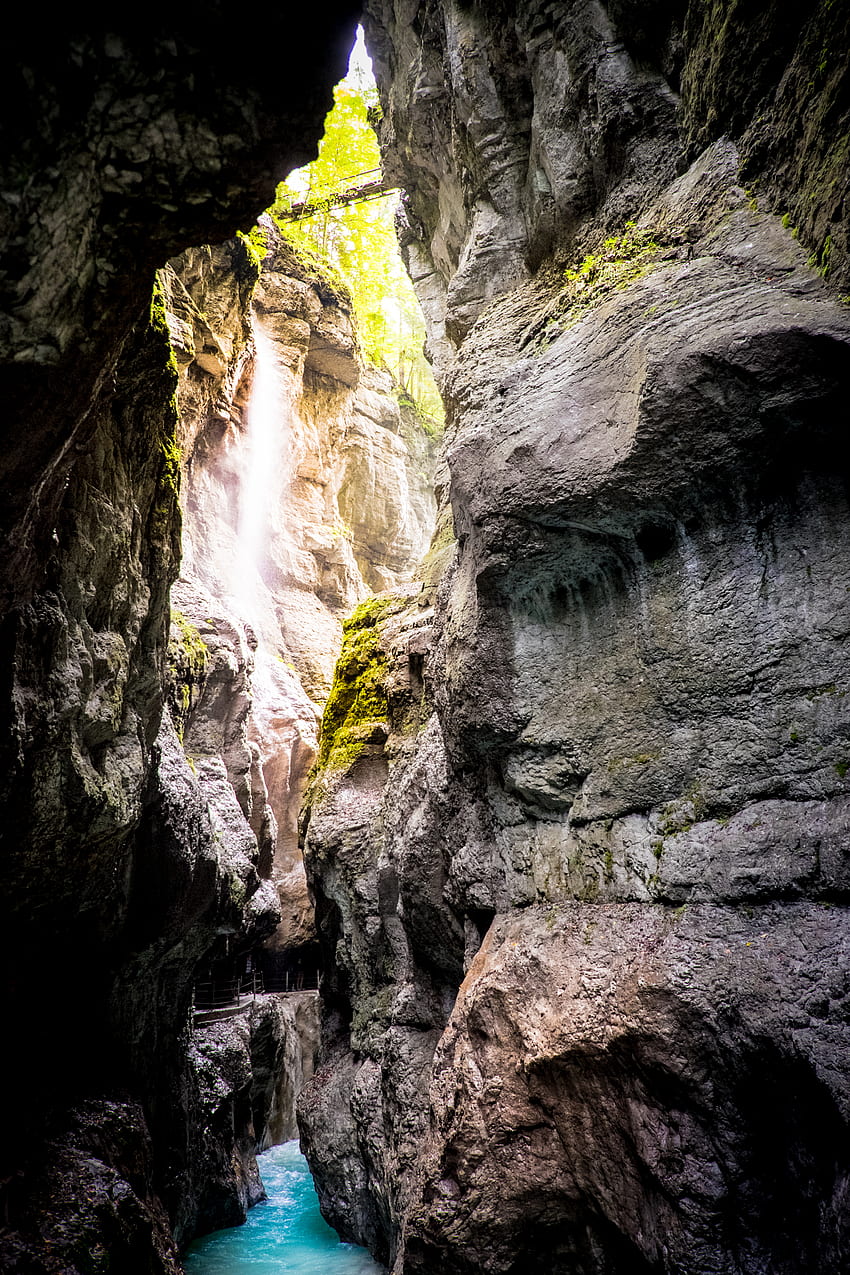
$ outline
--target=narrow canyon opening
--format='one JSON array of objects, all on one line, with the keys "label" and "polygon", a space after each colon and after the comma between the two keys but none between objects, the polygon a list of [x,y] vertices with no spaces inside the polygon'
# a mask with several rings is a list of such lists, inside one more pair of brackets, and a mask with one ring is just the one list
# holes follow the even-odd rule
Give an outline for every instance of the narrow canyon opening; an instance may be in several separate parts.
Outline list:
[{"label": "narrow canyon opening", "polygon": [[109,11],[83,1],[50,14],[24,8],[10,24],[0,117],[0,995],[5,1025],[0,1153],[0,1267],[11,1275],[177,1275],[232,1266],[235,1233],[272,1269],[310,1236],[315,1260],[399,1275],[635,1275],[847,1275],[850,1177],[850,740],[847,405],[850,400],[850,5],[619,0],[326,0],[241,14],[220,0]]},{"label": "narrow canyon opening", "polygon": [[[442,404],[422,350],[426,329],[400,255],[393,222],[402,195],[384,180],[372,121],[381,111],[360,27],[346,76],[337,86],[316,161],[289,176],[252,231],[222,245],[189,249],[159,272],[162,307],[179,376],[176,394],[182,517],[182,563],[171,596],[169,704],[178,741],[211,809],[225,852],[245,854],[260,881],[240,919],[224,925],[194,975],[192,1073],[208,1124],[231,1127],[232,1166],[224,1162],[200,1205],[195,1230],[230,1224],[261,1196],[255,1153],[297,1138],[297,1096],[314,1071],[320,1033],[318,991],[321,954],[299,837],[299,816],[319,752],[320,730],[348,617],[360,606],[430,604],[418,570],[433,538],[437,516],[436,469],[442,434]],[[192,1249],[191,1269],[204,1270],[202,1253],[219,1248],[217,1241]],[[287,1149],[288,1175],[297,1172]]]}]

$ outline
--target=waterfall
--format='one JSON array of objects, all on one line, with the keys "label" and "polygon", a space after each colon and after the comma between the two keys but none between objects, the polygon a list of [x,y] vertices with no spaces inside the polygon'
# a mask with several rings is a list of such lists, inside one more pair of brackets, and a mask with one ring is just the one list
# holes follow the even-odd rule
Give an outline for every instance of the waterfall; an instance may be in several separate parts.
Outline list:
[{"label": "waterfall", "polygon": [[279,512],[284,443],[288,425],[287,402],[282,379],[275,357],[274,345],[253,315],[252,328],[254,348],[254,376],[247,410],[246,455],[240,478],[236,550],[230,591],[245,619],[259,629],[261,605],[265,593],[264,568],[268,539]]}]

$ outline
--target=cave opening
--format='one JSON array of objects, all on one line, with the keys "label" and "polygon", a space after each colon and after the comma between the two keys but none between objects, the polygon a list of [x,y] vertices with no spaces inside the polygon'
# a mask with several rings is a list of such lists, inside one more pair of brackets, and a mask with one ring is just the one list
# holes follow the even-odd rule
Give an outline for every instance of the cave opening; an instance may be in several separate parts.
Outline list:
[{"label": "cave opening", "polygon": [[[0,985],[7,1029],[0,1179],[0,1266],[11,1275],[82,1275],[107,1267],[134,1275],[177,1275],[191,1238],[227,1223],[268,1221],[254,1150],[264,1147],[285,1194],[309,1181],[292,1152],[298,1117],[326,1217],[401,1273],[577,1269],[842,1275],[847,1247],[848,758],[847,399],[850,6],[824,2],[787,17],[779,0],[732,6],[611,0],[582,4],[322,0],[244,15],[219,0],[100,12],[84,2],[49,15],[31,7],[9,22],[0,157],[2,447],[0,451]],[[446,447],[406,301],[374,247],[396,228],[423,304],[451,423]],[[381,102],[360,68],[336,95],[334,123],[315,152],[361,16],[375,51]]]}]

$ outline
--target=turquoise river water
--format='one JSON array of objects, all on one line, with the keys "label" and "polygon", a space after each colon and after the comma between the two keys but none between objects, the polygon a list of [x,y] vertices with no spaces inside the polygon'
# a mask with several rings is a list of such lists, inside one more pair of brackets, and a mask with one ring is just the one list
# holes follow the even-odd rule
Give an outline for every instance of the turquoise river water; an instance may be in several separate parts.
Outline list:
[{"label": "turquoise river water", "polygon": [[340,1242],[337,1235],[321,1216],[315,1189],[306,1161],[300,1153],[297,1140],[270,1149],[257,1158],[268,1199],[251,1209],[244,1225],[216,1232],[201,1238],[191,1245],[184,1259],[187,1275],[382,1275],[384,1268],[376,1264],[364,1249]]}]

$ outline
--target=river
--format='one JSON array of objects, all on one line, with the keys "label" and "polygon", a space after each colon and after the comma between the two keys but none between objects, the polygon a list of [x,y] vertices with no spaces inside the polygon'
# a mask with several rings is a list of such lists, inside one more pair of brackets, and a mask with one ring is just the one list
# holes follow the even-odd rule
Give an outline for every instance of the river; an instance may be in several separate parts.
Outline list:
[{"label": "river", "polygon": [[321,1216],[312,1177],[296,1140],[272,1148],[257,1158],[268,1199],[250,1210],[245,1225],[215,1232],[196,1240],[183,1258],[187,1275],[383,1275],[384,1268],[375,1263],[366,1250],[343,1242]]}]

